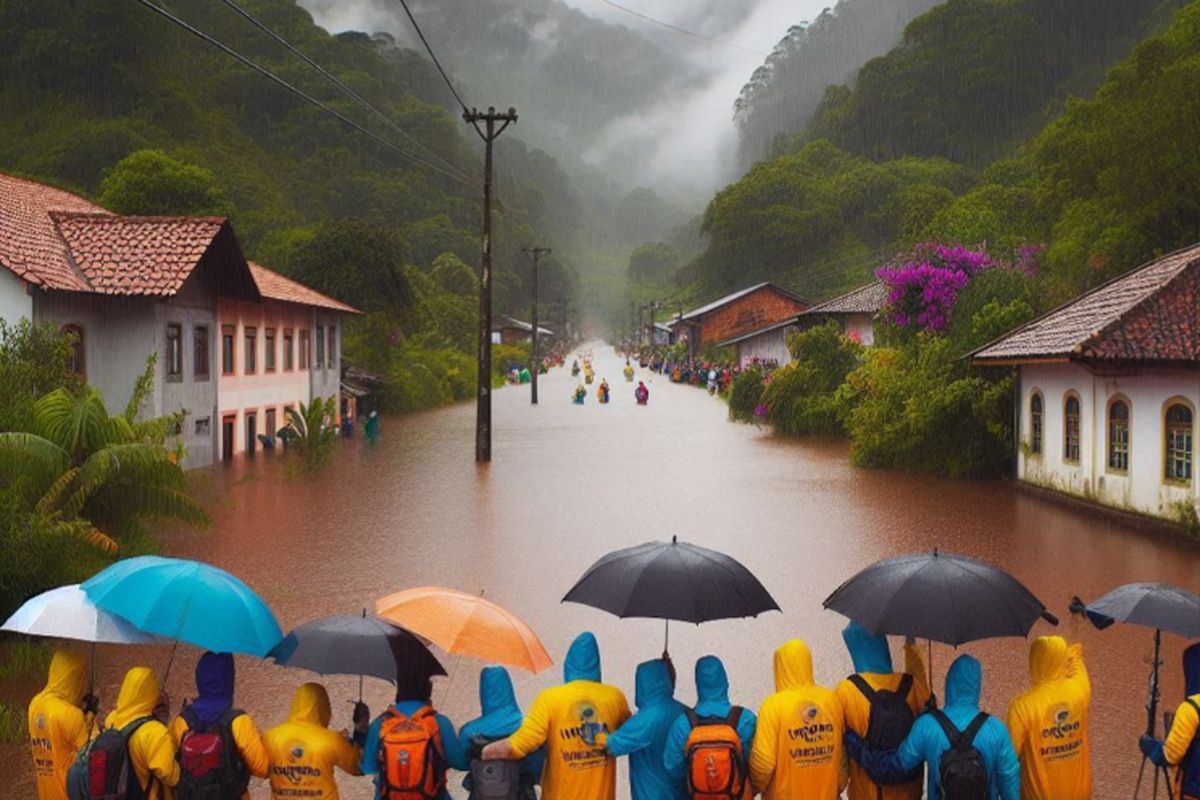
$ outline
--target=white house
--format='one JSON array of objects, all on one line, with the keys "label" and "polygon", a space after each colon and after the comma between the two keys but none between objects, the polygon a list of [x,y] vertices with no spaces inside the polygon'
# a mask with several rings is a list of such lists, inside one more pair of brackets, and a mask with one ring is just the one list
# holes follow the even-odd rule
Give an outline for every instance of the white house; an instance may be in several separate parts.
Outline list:
[{"label": "white house", "polygon": [[1123,509],[1184,522],[1193,520],[1200,501],[1194,469],[1196,418],[1200,397],[1200,245],[1194,245],[1138,268],[1021,327],[972,354],[979,366],[1014,366],[1018,368],[1018,477],[1023,481]]},{"label": "white house", "polygon": [[792,318],[774,323],[749,333],[719,343],[718,347],[735,347],[737,364],[744,369],[754,364],[783,366],[791,362],[791,355],[787,345],[787,336],[798,329],[797,318]]},{"label": "white house", "polygon": [[811,308],[801,314],[799,320],[801,328],[808,328],[823,324],[830,320],[837,321],[845,335],[858,341],[864,345],[871,346],[875,343],[874,328],[875,320],[882,309],[887,305],[888,289],[882,282],[877,281],[827,301]]}]

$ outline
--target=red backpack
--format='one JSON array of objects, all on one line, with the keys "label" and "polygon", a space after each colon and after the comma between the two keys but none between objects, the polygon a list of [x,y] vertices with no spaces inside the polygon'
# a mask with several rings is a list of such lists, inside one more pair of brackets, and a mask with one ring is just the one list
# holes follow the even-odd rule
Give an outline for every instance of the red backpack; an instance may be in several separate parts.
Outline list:
[{"label": "red backpack", "polygon": [[430,706],[423,706],[411,716],[405,716],[392,706],[384,714],[379,735],[378,763],[379,769],[379,799],[384,800],[439,800],[445,791],[447,776],[447,766],[436,713]]},{"label": "red backpack", "polygon": [[180,781],[174,791],[175,800],[224,800],[241,797],[249,785],[250,774],[234,740],[232,729],[233,721],[245,712],[231,708],[214,723],[200,722],[188,708],[181,713],[189,729],[184,733],[178,751],[181,773]]}]

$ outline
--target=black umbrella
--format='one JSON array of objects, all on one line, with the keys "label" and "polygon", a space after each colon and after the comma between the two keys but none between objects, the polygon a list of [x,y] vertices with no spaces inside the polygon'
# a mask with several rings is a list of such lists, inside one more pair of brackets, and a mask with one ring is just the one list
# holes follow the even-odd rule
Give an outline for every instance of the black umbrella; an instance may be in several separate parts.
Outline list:
[{"label": "black umbrella", "polygon": [[752,617],[769,610],[779,610],[779,606],[753,574],[738,561],[720,552],[679,541],[674,536],[671,542],[652,542],[612,552],[593,564],[562,600],[600,608],[621,618],[640,617],[687,622],[698,624],[712,620]]},{"label": "black umbrella", "polygon": [[409,631],[372,616],[367,616],[363,615],[337,615],[312,621],[293,629],[271,653],[275,662],[284,666],[301,668],[322,674],[368,675],[395,682],[399,675],[413,674],[422,677],[446,675],[446,671],[424,642]]},{"label": "black umbrella", "polygon": [[1025,637],[1039,617],[1057,625],[1057,621],[1031,592],[1008,573],[982,561],[958,555],[935,552],[884,559],[866,568],[844,583],[824,601],[824,607],[836,611],[861,624],[870,632],[927,639],[955,646],[982,639],[1013,636]]}]

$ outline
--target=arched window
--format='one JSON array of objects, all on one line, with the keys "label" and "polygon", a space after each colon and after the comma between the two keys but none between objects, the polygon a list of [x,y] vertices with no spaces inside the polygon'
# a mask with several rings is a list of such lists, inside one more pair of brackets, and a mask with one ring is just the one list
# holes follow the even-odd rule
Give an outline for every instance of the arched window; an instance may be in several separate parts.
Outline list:
[{"label": "arched window", "polygon": [[1080,402],[1078,396],[1072,394],[1067,396],[1064,406],[1064,428],[1063,457],[1065,461],[1076,463],[1080,461],[1081,441],[1080,443],[1081,426]]},{"label": "arched window", "polygon": [[1165,416],[1165,476],[1168,481],[1190,482],[1192,478],[1194,437],[1193,432],[1193,412],[1189,406],[1176,401],[1167,408]]},{"label": "arched window", "polygon": [[83,327],[73,324],[63,326],[62,332],[70,337],[72,349],[69,364],[70,371],[86,379],[86,366],[85,333]]},{"label": "arched window", "polygon": [[1041,455],[1043,451],[1044,429],[1044,404],[1042,394],[1036,391],[1031,395],[1030,404],[1030,444],[1031,452],[1036,455]]},{"label": "arched window", "polygon": [[1109,404],[1108,415],[1108,456],[1107,463],[1109,469],[1118,472],[1127,472],[1129,467],[1130,441],[1130,408],[1128,402],[1123,398],[1114,400]]}]

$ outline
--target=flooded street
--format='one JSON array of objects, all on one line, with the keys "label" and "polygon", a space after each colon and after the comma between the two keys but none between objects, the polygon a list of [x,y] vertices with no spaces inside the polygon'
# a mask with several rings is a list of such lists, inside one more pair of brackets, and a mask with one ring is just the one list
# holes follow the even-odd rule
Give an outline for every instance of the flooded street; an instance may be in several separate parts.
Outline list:
[{"label": "flooded street", "polygon": [[[592,390],[584,408],[569,403],[575,381],[564,368],[541,378],[541,406],[530,406],[528,387],[506,388],[495,395],[494,463],[481,469],[472,462],[474,409],[468,405],[383,422],[379,446],[343,443],[331,469],[312,477],[288,478],[281,458],[263,457],[204,475],[202,491],[213,500],[210,530],[166,535],[164,552],[208,560],[239,574],[273,606],[285,631],[316,616],[358,611],[379,596],[407,587],[434,583],[479,593],[516,611],[535,627],[556,661],[579,630],[592,629],[601,640],[605,677],[632,692],[634,665],[661,652],[662,624],[646,620],[619,621],[591,608],[559,604],[559,599],[594,560],[612,549],[671,535],[728,552],[756,573],[784,610],[752,620],[672,628],[671,649],[680,670],[680,697],[692,703],[691,664],[710,651],[726,659],[735,703],[756,707],[771,690],[771,654],[787,637],[800,636],[812,645],[818,680],[830,686],[852,669],[839,633],[847,620],[821,608],[821,601],[850,574],[884,556],[936,547],[993,561],[1018,575],[1062,620],[1058,633],[1084,640],[1093,683],[1092,732],[1097,799],[1129,796],[1135,778],[1152,633],[1118,625],[1100,634],[1066,613],[1073,594],[1089,599],[1121,583],[1157,579],[1193,589],[1200,584],[1197,549],[1020,493],[1006,484],[943,481],[852,468],[843,443],[800,443],[773,439],[766,431],[726,422],[726,405],[701,391],[650,378],[651,405],[638,408],[611,348],[595,346],[597,376],[610,378],[614,401],[600,407]],[[314,676],[239,657],[238,700],[263,730],[282,721],[296,685]],[[1025,641],[1009,640],[962,647],[984,663],[985,709],[1002,715],[1011,696],[1028,684]],[[451,678],[440,682],[434,698],[457,724],[477,714],[477,662],[442,656]],[[167,652],[103,648],[99,693],[109,709],[124,668],[141,658],[162,669]],[[1183,689],[1177,668],[1183,641],[1167,636],[1163,708],[1173,709]],[[197,651],[181,647],[168,687],[175,701],[194,693],[190,675]],[[21,747],[17,769],[0,778],[0,797],[30,797],[29,757]],[[347,724],[357,679],[328,678],[336,725]],[[538,689],[560,679],[559,667],[539,676],[513,673],[525,707]],[[375,714],[389,701],[388,685],[367,679],[367,700]],[[371,796],[368,780],[342,778],[343,797],[362,800]],[[934,647],[937,691],[954,650]]]}]

